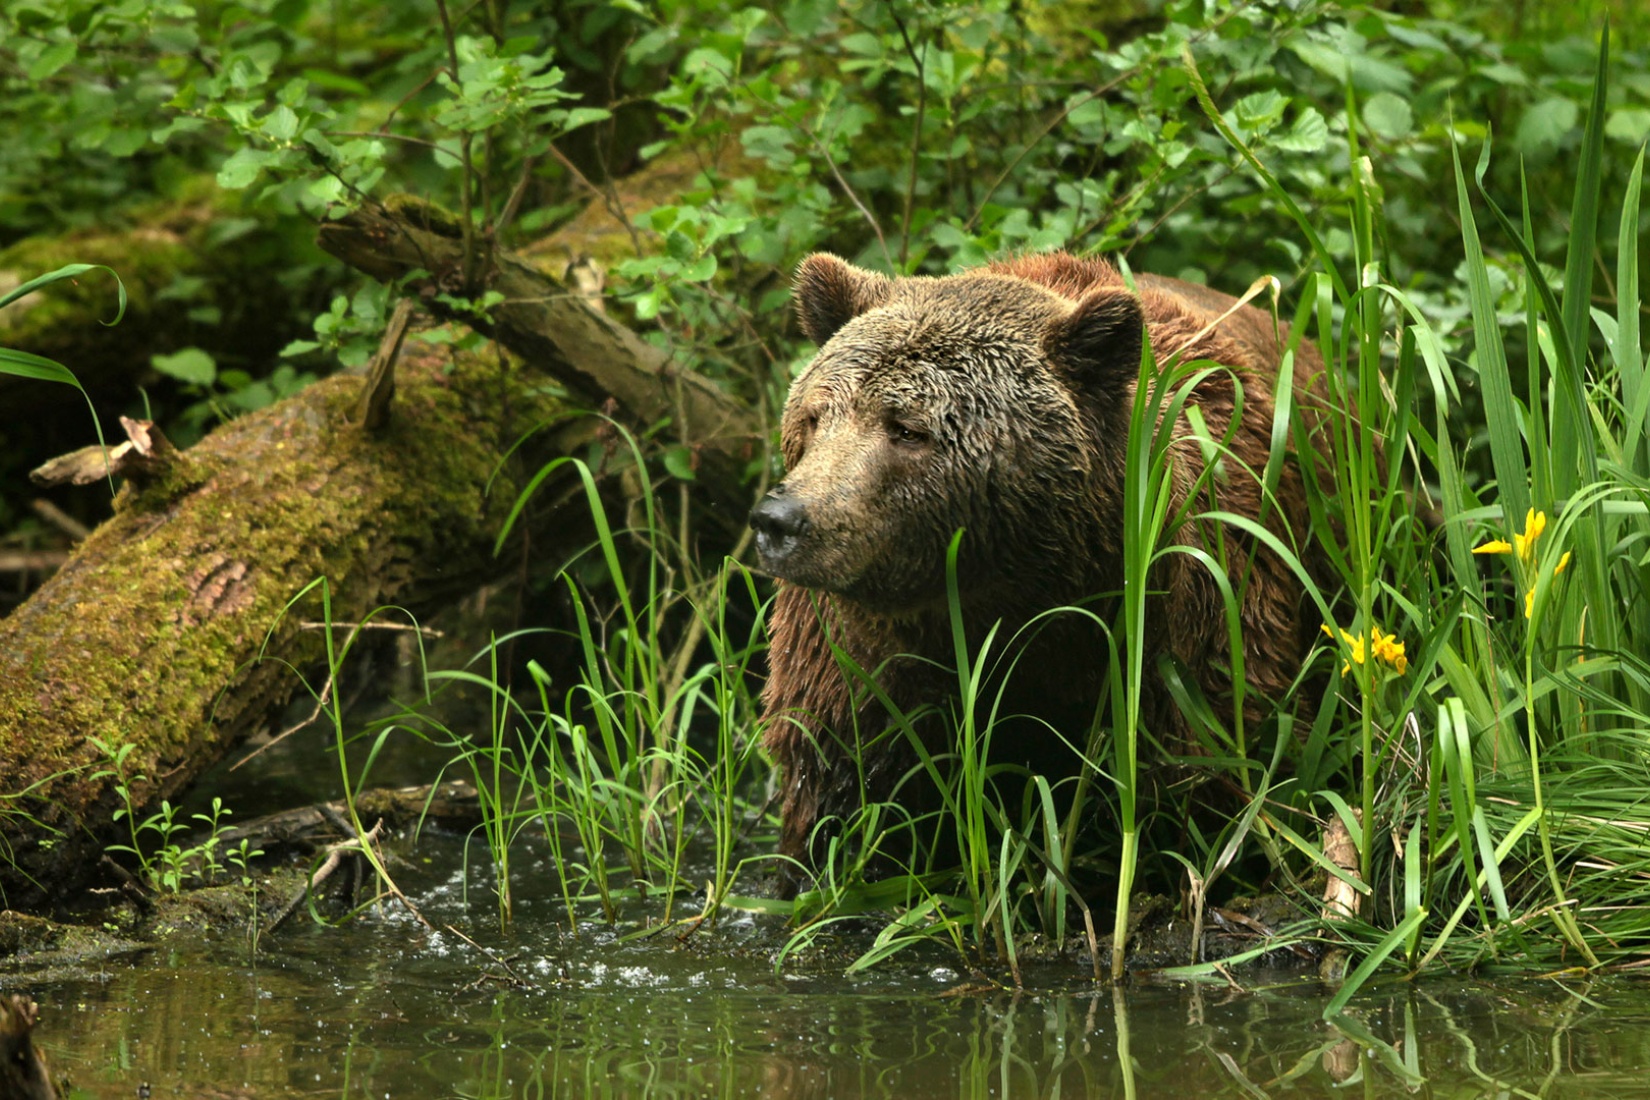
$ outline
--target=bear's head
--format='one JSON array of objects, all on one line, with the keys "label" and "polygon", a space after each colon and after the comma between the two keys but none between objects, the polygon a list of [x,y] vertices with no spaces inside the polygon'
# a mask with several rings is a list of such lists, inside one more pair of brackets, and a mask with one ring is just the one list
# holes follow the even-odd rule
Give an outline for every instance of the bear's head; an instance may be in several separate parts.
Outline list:
[{"label": "bear's head", "polygon": [[981,271],[941,278],[885,278],[824,254],[811,256],[798,271],[795,296],[803,329],[821,350],[791,387],[780,430],[787,475],[756,507],[751,518],[762,566],[790,583],[847,597],[871,609],[893,615],[920,611],[944,600],[946,550],[956,530],[965,529],[957,570],[964,597],[998,584],[1036,584],[1039,578],[1081,569],[1068,559],[1075,548],[1096,548],[1098,456],[1123,438],[1141,355],[1142,315],[1138,298],[1121,286],[1096,286],[1073,298],[1018,276]]}]

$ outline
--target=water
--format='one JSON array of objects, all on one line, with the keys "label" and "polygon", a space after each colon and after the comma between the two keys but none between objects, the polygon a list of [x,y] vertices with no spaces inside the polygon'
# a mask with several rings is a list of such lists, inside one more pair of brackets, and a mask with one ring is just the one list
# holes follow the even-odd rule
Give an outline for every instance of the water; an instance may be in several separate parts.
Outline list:
[{"label": "water", "polygon": [[[31,993],[42,1005],[39,1039],[56,1076],[69,1075],[78,1096],[130,1100],[146,1082],[154,1097],[365,1098],[654,1096],[933,1097],[1443,1096],[1650,1097],[1650,983],[1628,977],[1451,979],[1382,984],[1356,998],[1342,1027],[1319,1019],[1330,990],[1302,975],[1239,971],[1234,985],[1185,986],[1140,979],[1123,991],[1091,985],[1086,958],[1030,968],[1023,993],[1003,988],[940,947],[903,957],[870,976],[844,977],[844,965],[869,942],[847,933],[775,974],[773,956],[785,933],[768,919],[737,918],[716,931],[624,938],[596,923],[569,934],[549,893],[519,897],[515,927],[501,935],[487,893],[464,895],[458,841],[426,839],[407,855],[416,863],[403,882],[439,931],[431,932],[394,907],[333,929],[296,919],[265,938],[255,960],[238,934],[193,936],[69,979],[44,981],[0,973],[0,988]],[[524,883],[548,880],[547,868],[521,867]],[[444,927],[450,923],[487,949],[487,954]]]}]

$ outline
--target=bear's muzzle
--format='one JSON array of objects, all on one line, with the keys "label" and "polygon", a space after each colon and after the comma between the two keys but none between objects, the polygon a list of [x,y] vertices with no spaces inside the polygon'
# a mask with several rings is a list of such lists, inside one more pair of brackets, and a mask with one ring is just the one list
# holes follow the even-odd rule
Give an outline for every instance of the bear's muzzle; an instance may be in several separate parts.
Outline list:
[{"label": "bear's muzzle", "polygon": [[756,534],[755,540],[760,563],[763,569],[773,574],[783,576],[786,561],[793,555],[809,525],[806,507],[802,501],[787,494],[785,487],[781,484],[773,489],[754,507],[749,519],[749,524]]}]

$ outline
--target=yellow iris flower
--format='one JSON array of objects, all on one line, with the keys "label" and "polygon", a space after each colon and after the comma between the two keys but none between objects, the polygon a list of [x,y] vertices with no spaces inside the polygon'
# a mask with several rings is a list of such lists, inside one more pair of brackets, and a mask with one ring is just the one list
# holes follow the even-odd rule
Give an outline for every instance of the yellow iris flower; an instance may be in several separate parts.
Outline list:
[{"label": "yellow iris flower", "polygon": [[[1500,539],[1491,540],[1473,549],[1473,554],[1513,554],[1517,559],[1525,593],[1525,617],[1532,618],[1535,587],[1535,545],[1547,527],[1548,518],[1545,512],[1530,508],[1527,513],[1523,532],[1514,534],[1511,543]],[[1566,569],[1571,559],[1571,552],[1565,551],[1552,572],[1555,577]]]},{"label": "yellow iris flower", "polygon": [[[1368,649],[1377,660],[1386,662],[1401,675],[1407,671],[1408,664],[1404,643],[1398,641],[1396,635],[1383,632],[1379,627],[1371,627]],[[1342,674],[1347,675],[1353,663],[1364,665],[1366,658],[1366,638],[1356,637],[1342,628],[1338,634],[1347,647],[1348,659],[1343,665]],[[1327,625],[1323,625],[1322,631],[1333,640],[1337,634]]]}]

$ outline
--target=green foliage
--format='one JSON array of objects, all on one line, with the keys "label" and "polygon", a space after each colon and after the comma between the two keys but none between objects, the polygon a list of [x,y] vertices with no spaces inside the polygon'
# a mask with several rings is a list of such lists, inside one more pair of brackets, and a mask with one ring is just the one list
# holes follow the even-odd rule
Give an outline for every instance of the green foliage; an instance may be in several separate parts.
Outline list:
[{"label": "green foliage", "polygon": [[220,370],[214,358],[201,348],[188,347],[171,354],[154,354],[150,364],[159,372],[180,382],[182,395],[194,400],[177,411],[174,443],[185,447],[200,437],[214,422],[265,407],[305,386],[317,376],[311,372],[300,372],[287,363],[277,366],[264,378],[255,378],[247,371],[236,369]]}]

